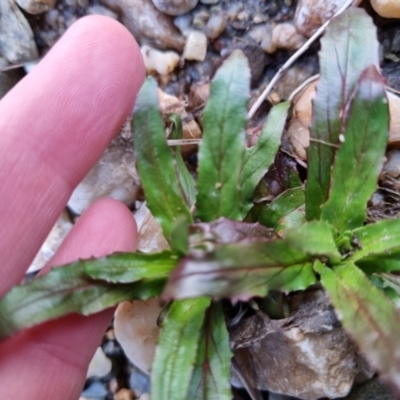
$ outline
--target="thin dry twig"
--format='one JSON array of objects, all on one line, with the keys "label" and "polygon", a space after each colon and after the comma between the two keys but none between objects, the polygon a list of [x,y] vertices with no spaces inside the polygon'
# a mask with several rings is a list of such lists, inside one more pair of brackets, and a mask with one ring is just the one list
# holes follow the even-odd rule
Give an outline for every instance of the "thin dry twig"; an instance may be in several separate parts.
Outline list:
[{"label": "thin dry twig", "polygon": [[299,50],[294,53],[278,71],[268,85],[264,91],[253,105],[248,113],[248,118],[251,119],[270,93],[277,82],[287,70],[300,56],[306,52],[313,42],[321,36],[332,19],[339,15],[352,5],[353,0],[347,0],[345,4],[341,7],[335,15],[318,29],[307,41]]}]

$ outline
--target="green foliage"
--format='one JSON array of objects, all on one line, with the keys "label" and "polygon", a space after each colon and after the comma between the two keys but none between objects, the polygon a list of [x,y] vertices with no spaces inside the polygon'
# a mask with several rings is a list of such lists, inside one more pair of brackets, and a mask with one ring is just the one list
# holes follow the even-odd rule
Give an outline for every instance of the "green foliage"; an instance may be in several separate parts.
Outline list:
[{"label": "green foliage", "polygon": [[170,235],[176,225],[182,225],[182,220],[189,224],[193,220],[181,187],[181,184],[177,178],[173,155],[167,145],[162,118],[159,110],[158,99],[158,87],[153,78],[148,78],[137,96],[133,124],[133,137],[137,168],[141,178],[148,205],[154,216],[160,224],[166,238],[173,249],[175,247]]},{"label": "green foliage", "polygon": [[240,176],[240,186],[244,203],[242,214],[242,219],[253,205],[253,197],[255,188],[273,163],[276,154],[279,148],[281,135],[285,125],[290,104],[289,102],[284,102],[277,105],[271,109],[264,127],[256,144],[252,147],[245,150],[242,170]]},{"label": "green foliage", "polygon": [[[400,272],[400,220],[384,221],[365,226],[367,202],[375,189],[384,156],[388,133],[389,114],[384,83],[378,72],[378,44],[371,20],[362,9],[351,9],[331,22],[322,43],[320,57],[321,75],[317,90],[308,156],[308,173],[305,190],[293,169],[280,163],[276,154],[289,109],[288,103],[279,104],[272,109],[255,147],[245,148],[246,105],[248,100],[250,75],[245,56],[236,50],[216,74],[211,86],[211,96],[203,115],[204,132],[200,147],[197,189],[178,148],[168,148],[157,100],[157,87],[153,79],[147,79],[138,97],[134,119],[134,139],[137,165],[150,209],[159,222],[173,251],[153,255],[116,255],[99,260],[80,261],[69,266],[57,269],[31,283],[13,288],[0,302],[0,339],[27,327],[72,312],[89,314],[108,307],[121,300],[158,296],[170,303],[164,319],[152,371],[152,399],[231,399],[229,380],[231,352],[220,299],[247,300],[255,296],[266,296],[271,289],[286,292],[304,290],[319,281],[326,290],[343,325],[370,362],[394,388],[400,391],[400,362],[397,348],[400,320],[396,305],[400,303],[400,278],[394,272]],[[256,213],[251,210],[255,189],[272,165],[283,192],[260,210],[256,222],[250,220]],[[172,139],[181,138],[182,130],[180,118],[172,114]],[[194,224],[191,210],[201,222]]]},{"label": "green foliage", "polygon": [[202,121],[204,129],[199,154],[197,210],[197,217],[201,220],[207,222],[214,220],[222,216],[233,219],[242,219],[242,209],[240,188],[238,184],[244,151],[246,115],[246,107],[249,96],[249,89],[250,71],[248,66],[247,59],[241,51],[234,51],[231,56],[217,73],[213,81],[209,100],[204,111]]},{"label": "green foliage", "polygon": [[[306,212],[308,220],[320,218],[321,206],[327,200],[331,183],[331,166],[333,165],[337,147],[341,144],[339,135],[343,134],[348,112],[356,84],[361,74],[368,66],[373,65],[379,68],[379,45],[376,38],[376,30],[371,19],[366,17],[365,12],[360,9],[352,9],[336,18],[329,26],[324,36],[321,40],[320,69],[320,76],[317,93],[313,105],[313,118],[311,129],[310,145],[307,152],[308,156],[308,177],[306,187]],[[355,155],[351,155],[351,160],[355,160]],[[363,111],[362,116],[368,116]]]},{"label": "green foliage", "polygon": [[151,379],[152,383],[151,392],[153,399],[159,399],[166,398],[172,400],[186,400],[191,379],[193,367],[196,358],[198,343],[200,339],[201,329],[203,323],[205,312],[210,303],[210,298],[198,298],[196,299],[178,300],[172,303],[167,315],[162,324],[162,329],[158,340],[158,344],[153,365]]}]

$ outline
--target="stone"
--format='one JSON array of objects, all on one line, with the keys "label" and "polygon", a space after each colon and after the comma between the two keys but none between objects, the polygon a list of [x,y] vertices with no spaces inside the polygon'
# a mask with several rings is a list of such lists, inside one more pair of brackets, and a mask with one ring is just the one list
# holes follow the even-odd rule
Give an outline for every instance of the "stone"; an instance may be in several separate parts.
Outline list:
[{"label": "stone", "polygon": [[374,9],[381,17],[388,18],[400,18],[400,4],[398,0],[371,0],[371,4]]},{"label": "stone", "polygon": [[88,15],[101,15],[109,17],[116,20],[118,19],[118,15],[107,8],[102,6],[98,4],[88,7],[86,13]]},{"label": "stone", "polygon": [[388,175],[394,178],[398,178],[400,175],[400,151],[398,150],[391,150],[386,153],[386,161],[383,167],[381,175]]},{"label": "stone", "polygon": [[173,51],[162,51],[149,47],[151,46],[144,45],[141,47],[141,51],[143,58],[147,74],[152,74],[167,75],[173,72],[178,65],[180,58],[179,54]]},{"label": "stone", "polygon": [[116,311],[114,323],[116,337],[126,355],[134,365],[147,374],[150,372],[151,367],[154,357],[157,340],[160,328],[157,324],[158,317],[162,309],[159,304],[159,299],[152,298],[145,301],[140,300],[132,301],[126,301],[119,304]]},{"label": "stone", "polygon": [[51,9],[55,7],[56,1],[57,0],[15,0],[18,5],[23,9],[30,14],[40,14],[46,12]]},{"label": "stone", "polygon": [[188,12],[194,8],[197,4],[199,0],[152,0],[155,7],[164,13],[170,15],[175,16],[184,14]]},{"label": "stone", "polygon": [[122,14],[121,17],[122,22],[125,26],[133,35],[140,44],[148,44],[161,50],[174,49],[180,52],[184,49],[185,39],[174,24],[171,17],[163,13],[154,6],[151,0],[100,0],[101,3],[116,12]]},{"label": "stone", "polygon": [[218,12],[220,13],[216,13],[212,14],[207,23],[205,27],[205,31],[204,31],[206,35],[209,39],[213,40],[219,37],[224,30],[226,29],[227,25],[227,21],[226,17],[224,13]]},{"label": "stone", "polygon": [[271,36],[272,45],[270,46],[277,48],[292,51],[298,50],[307,40],[302,34],[298,33],[295,27],[292,23],[287,22],[276,25],[272,30],[272,38]]},{"label": "stone", "polygon": [[119,136],[117,136],[103,154],[99,160],[93,167],[78,186],[74,190],[68,202],[68,207],[76,214],[80,214],[92,203],[100,197],[111,197],[120,201],[128,206],[132,206],[139,196],[140,182],[135,165],[135,159],[132,146],[130,140],[126,140]]},{"label": "stone", "polygon": [[[346,2],[346,0],[299,0],[297,4],[296,10],[294,18],[294,23],[298,32],[307,37],[312,36],[318,29],[321,26],[327,21],[332,18],[335,14]],[[358,4],[362,0],[356,0],[354,3]]]},{"label": "stone", "polygon": [[183,54],[183,57],[188,60],[203,61],[205,60],[207,51],[207,38],[203,32],[197,31],[192,31],[188,33],[186,42]]},{"label": "stone", "polygon": [[131,363],[129,366],[130,373],[129,376],[129,386],[137,399],[142,394],[150,392],[150,378],[149,374],[145,373],[141,370]]},{"label": "stone", "polygon": [[27,272],[29,273],[37,271],[43,268],[47,263],[53,256],[73,226],[73,225],[69,217],[68,213],[64,210],[47,237],[30,266]]},{"label": "stone", "polygon": [[38,51],[34,40],[34,36],[32,30],[24,16],[13,0],[0,0],[0,44],[1,54],[8,63],[15,64],[38,59]]},{"label": "stone", "polygon": [[85,398],[92,400],[105,400],[105,399],[107,395],[107,391],[103,384],[102,383],[98,381],[93,381],[95,382],[92,382],[83,390],[82,395]]},{"label": "stone", "polygon": [[261,43],[261,47],[267,54],[271,54],[275,52],[277,50],[277,46],[272,37],[273,28],[272,24],[266,24],[264,28],[264,32],[263,37]]},{"label": "stone", "polygon": [[190,14],[184,14],[186,15],[181,15],[174,18],[174,25],[180,30],[182,34],[186,36],[193,28],[192,29],[193,16]]},{"label": "stone", "polygon": [[[315,400],[323,397],[334,398],[346,396],[350,391],[355,381],[362,382],[372,377],[374,373],[360,356],[355,345],[341,327],[324,290],[312,290],[291,295],[289,302],[291,317],[281,320],[271,320],[260,312],[239,322],[234,331],[230,333],[231,346],[234,350],[234,357],[236,368],[233,369],[233,383],[237,385],[237,369],[250,386],[259,389],[301,398],[305,400]],[[252,332],[252,337],[246,338],[248,344],[242,339],[245,332]],[[257,338],[257,330],[261,335]],[[253,330],[251,324],[255,324]]]},{"label": "stone", "polygon": [[387,93],[388,97],[389,104],[390,120],[389,135],[389,139],[388,144],[390,148],[400,148],[400,97],[388,91]]},{"label": "stone", "polygon": [[101,347],[98,347],[88,367],[86,378],[94,377],[98,377],[100,378],[107,375],[111,372],[112,367],[112,363],[110,359],[105,355]]},{"label": "stone", "polygon": [[124,389],[120,389],[114,396],[114,400],[134,400],[135,398],[133,393],[131,390],[123,388]]}]

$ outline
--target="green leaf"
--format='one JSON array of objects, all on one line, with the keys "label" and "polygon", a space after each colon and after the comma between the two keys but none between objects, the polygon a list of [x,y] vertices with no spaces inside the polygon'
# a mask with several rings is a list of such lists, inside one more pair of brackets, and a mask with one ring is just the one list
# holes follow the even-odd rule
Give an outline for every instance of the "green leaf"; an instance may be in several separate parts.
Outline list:
[{"label": "green leaf", "polygon": [[305,199],[304,190],[302,187],[295,187],[297,188],[289,189],[278,196],[267,206],[262,210],[259,216],[258,221],[263,225],[267,227],[276,228],[280,223],[282,218],[289,215],[289,214],[297,209],[304,204]]},{"label": "green leaf", "polygon": [[195,365],[192,378],[189,389],[187,399],[194,400],[231,400],[232,396],[230,382],[230,367],[232,355],[229,343],[229,335],[227,331],[221,304],[213,303],[207,312],[203,327],[200,334],[200,341]]},{"label": "green leaf", "polygon": [[255,188],[273,163],[280,145],[281,137],[285,125],[288,112],[290,106],[290,102],[284,102],[272,107],[257,143],[253,147],[245,149],[244,160],[239,182],[242,192],[242,197],[244,202],[243,215],[247,214],[253,204],[253,196]]},{"label": "green leaf", "polygon": [[355,248],[354,254],[348,259],[353,262],[367,260],[372,261],[381,259],[396,254],[400,253],[400,219],[396,219],[392,220],[383,220],[348,232],[351,238],[350,240]]},{"label": "green leaf", "polygon": [[321,257],[326,257],[330,263],[335,264],[339,263],[342,257],[337,248],[334,239],[332,226],[322,221],[312,221],[301,225],[301,226],[287,231],[285,238],[286,242],[293,248],[301,251],[306,254]]},{"label": "green leaf", "polygon": [[[155,278],[132,283],[113,284],[100,280],[93,280],[83,272],[82,261],[60,268],[55,268],[45,275],[35,279],[28,283],[15,287],[0,300],[0,340],[12,335],[21,330],[31,327],[40,323],[72,313],[78,313],[84,315],[89,315],[103,310],[113,306],[124,300],[145,299],[159,295],[165,283],[165,278]],[[163,277],[165,272],[160,273]]]},{"label": "green leaf", "polygon": [[177,255],[169,251],[165,251],[157,254],[129,253],[118,253],[105,257],[97,259],[80,260],[74,264],[81,267],[83,274],[94,279],[102,280],[113,283],[132,283],[145,278],[160,278],[167,277],[179,261]]},{"label": "green leaf", "polygon": [[199,151],[198,192],[196,205],[198,218],[204,222],[209,222],[223,216],[232,219],[239,220],[243,218],[239,180],[244,150],[245,134],[244,130],[247,118],[246,107],[249,96],[250,72],[246,58],[241,51],[237,50],[224,62],[212,81],[210,98],[205,108],[202,120],[203,124],[203,136]]},{"label": "green leaf", "polygon": [[216,298],[222,298],[227,297],[245,300],[254,296],[265,296],[270,289],[284,290],[302,290],[315,282],[315,278],[309,266],[313,256],[295,248],[287,241],[279,239],[268,242],[246,242],[224,245],[216,248],[213,252],[200,256],[196,254],[183,258],[171,275],[162,295],[163,299],[168,300],[176,298],[187,298],[206,295]]},{"label": "green leaf", "polygon": [[[181,146],[174,146],[172,149],[175,156],[175,166],[177,175],[181,188],[183,194],[185,198],[187,204],[189,208],[193,206],[195,202],[196,196],[196,191],[195,182],[192,176],[186,166],[182,156],[181,150]],[[179,140],[183,138],[182,122],[180,116],[177,114],[169,114],[168,119],[173,125],[173,127],[170,136],[171,139]]]},{"label": "green leaf", "polygon": [[206,310],[210,304],[210,298],[197,298],[188,300],[176,301],[172,304],[166,317],[163,322],[161,333],[159,337],[152,369],[151,382],[151,399],[188,400],[187,396],[197,352],[198,345],[200,338],[201,330]]},{"label": "green leaf", "polygon": [[[333,19],[327,28],[325,35],[321,40],[320,65],[320,76],[315,99],[313,103],[313,119],[311,129],[310,147],[308,149],[308,177],[306,185],[306,214],[308,220],[319,219],[321,211],[320,207],[328,199],[331,177],[331,169],[336,151],[336,146],[340,144],[339,134],[343,132],[343,127],[346,121],[346,112],[360,74],[370,65],[379,66],[379,45],[376,35],[376,29],[371,19],[361,8],[351,8],[346,12]],[[361,115],[368,116],[364,111]],[[350,159],[354,162],[354,156]]]},{"label": "green leaf", "polygon": [[400,354],[399,350],[400,326],[400,315],[395,306],[378,288],[374,286],[360,270],[353,264],[350,263],[336,268],[335,272],[320,264],[315,267],[316,271],[321,275],[321,282],[328,293],[337,315],[346,331],[351,335],[361,351],[373,367],[377,368],[384,380],[400,393]]},{"label": "green leaf", "polygon": [[174,251],[170,235],[178,219],[185,219],[188,223],[192,222],[192,217],[181,190],[174,165],[174,159],[172,153],[167,145],[162,118],[159,109],[157,84],[153,78],[147,78],[137,97],[133,120],[133,138],[137,167],[146,196],[148,207],[161,226],[164,234]]},{"label": "green leaf", "polygon": [[378,179],[384,160],[384,156],[388,138],[389,122],[389,116],[388,103],[385,94],[385,84],[375,67],[371,66],[365,70],[361,76],[354,93],[355,97],[350,106],[347,123],[343,137],[343,141],[337,152],[331,178],[331,187],[328,201],[322,207],[321,218],[329,222],[340,232],[362,226],[366,218],[366,204],[376,189]]}]

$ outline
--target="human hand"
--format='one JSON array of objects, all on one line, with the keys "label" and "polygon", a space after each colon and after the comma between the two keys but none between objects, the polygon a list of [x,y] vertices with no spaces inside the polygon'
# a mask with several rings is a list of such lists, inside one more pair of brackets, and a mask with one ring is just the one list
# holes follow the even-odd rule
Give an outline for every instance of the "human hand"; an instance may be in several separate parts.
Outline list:
[{"label": "human hand", "polygon": [[[145,75],[139,48],[129,32],[117,22],[104,17],[94,16],[83,18],[73,25],[38,66],[1,100],[0,108],[0,297],[14,285],[20,283],[28,267],[69,198],[74,188],[93,165],[115,135],[130,112]],[[113,309],[88,317],[72,315],[32,328],[0,344],[0,392],[3,399],[56,400],[78,399],[83,386],[87,367],[112,316]],[[79,258],[98,257],[117,251],[134,251],[136,242],[136,226],[129,210],[122,204],[110,199],[104,199],[95,203],[79,220],[45,269],[70,262]]]}]

